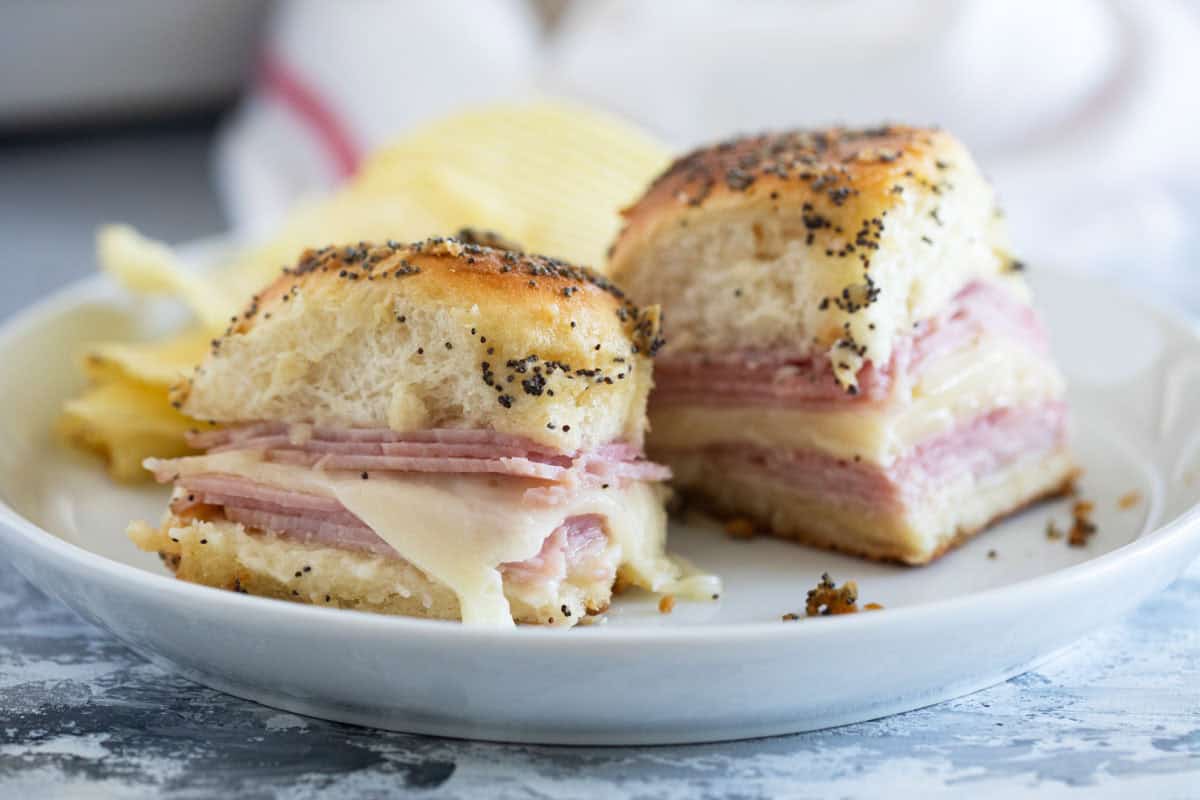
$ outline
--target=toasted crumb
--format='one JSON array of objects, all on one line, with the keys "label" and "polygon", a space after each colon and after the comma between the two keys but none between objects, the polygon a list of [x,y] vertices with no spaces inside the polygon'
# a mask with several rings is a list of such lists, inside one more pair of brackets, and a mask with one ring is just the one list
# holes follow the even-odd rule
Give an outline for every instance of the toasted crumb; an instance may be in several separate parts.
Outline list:
[{"label": "toasted crumb", "polygon": [[1095,507],[1093,501],[1079,500],[1072,505],[1072,526],[1068,534],[1068,545],[1075,547],[1085,547],[1090,537],[1096,532],[1097,527],[1092,521],[1090,516]]},{"label": "toasted crumb", "polygon": [[854,613],[858,611],[857,605],[858,593],[856,581],[846,581],[840,588],[833,582],[828,573],[824,573],[818,585],[807,593],[806,612],[808,616],[828,615]]},{"label": "toasted crumb", "polygon": [[1063,533],[1058,527],[1056,522],[1052,519],[1047,522],[1045,530],[1046,538],[1050,540],[1057,540],[1063,538]]},{"label": "toasted crumb", "polygon": [[990,549],[987,553],[987,559],[996,559],[998,555],[997,551],[994,549]]},{"label": "toasted crumb", "polygon": [[753,537],[755,532],[754,522],[747,518],[735,518],[726,522],[725,527],[725,531],[730,537],[738,539],[748,539]]},{"label": "toasted crumb", "polygon": [[[805,612],[807,616],[823,616],[856,613],[860,610],[857,604],[858,590],[856,581],[847,581],[839,588],[827,573],[823,573],[819,582],[815,588],[808,591]],[[795,621],[801,619],[801,614],[790,612],[782,615],[782,621]],[[862,610],[883,610],[883,605],[873,602],[865,605]]]},{"label": "toasted crumb", "polygon": [[1140,491],[1133,490],[1121,496],[1118,501],[1118,507],[1123,510],[1127,510],[1136,506],[1141,502],[1142,498]]},{"label": "toasted crumb", "polygon": [[674,609],[676,601],[674,596],[669,594],[661,597],[658,606],[659,612],[663,614],[670,614]]},{"label": "toasted crumb", "polygon": [[1075,547],[1082,547],[1087,545],[1089,539],[1096,531],[1096,527],[1094,523],[1086,520],[1076,520],[1073,525],[1068,535],[1068,545]]}]

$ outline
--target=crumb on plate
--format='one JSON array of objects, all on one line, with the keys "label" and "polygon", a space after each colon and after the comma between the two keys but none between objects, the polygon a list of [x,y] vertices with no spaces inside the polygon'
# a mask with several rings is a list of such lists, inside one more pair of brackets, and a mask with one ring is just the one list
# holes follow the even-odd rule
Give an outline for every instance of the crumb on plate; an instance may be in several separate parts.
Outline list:
[{"label": "crumb on plate", "polygon": [[1094,503],[1086,500],[1079,500],[1072,505],[1072,526],[1068,534],[1068,545],[1075,547],[1085,547],[1092,535],[1096,533],[1097,527],[1091,519],[1091,514],[1094,509]]},{"label": "crumb on plate", "polygon": [[[839,588],[827,573],[823,573],[819,582],[815,588],[808,591],[806,603],[805,615],[810,617],[857,613],[860,609],[857,604],[858,596],[858,589],[855,581],[847,581]],[[792,611],[781,616],[781,621],[797,621],[804,617]],[[862,611],[876,611],[885,608],[881,604],[872,602],[863,606]]]},{"label": "crumb on plate", "polygon": [[816,587],[807,593],[806,614],[810,616],[842,614],[857,612],[858,591],[856,581],[846,581],[840,588],[834,583],[828,573],[824,573]]},{"label": "crumb on plate", "polygon": [[731,537],[737,539],[748,539],[753,537],[755,533],[755,527],[753,521],[747,518],[734,518],[726,522],[724,528],[726,533]]}]

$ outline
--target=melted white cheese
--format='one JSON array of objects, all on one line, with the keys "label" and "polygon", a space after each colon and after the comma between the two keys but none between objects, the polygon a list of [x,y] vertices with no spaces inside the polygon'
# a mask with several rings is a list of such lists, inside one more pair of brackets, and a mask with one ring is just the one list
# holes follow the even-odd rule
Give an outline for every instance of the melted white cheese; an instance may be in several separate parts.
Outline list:
[{"label": "melted white cheese", "polygon": [[[325,472],[293,465],[265,462],[254,452],[237,451],[180,459],[172,463],[179,474],[221,473],[240,476],[261,484],[335,498],[399,553],[401,557],[456,593],[464,623],[512,627],[512,617],[497,567],[503,563],[524,561],[538,554],[545,539],[569,516],[596,514],[605,518],[607,534],[618,549],[624,575],[636,584],[652,591],[676,591],[692,586],[683,578],[684,568],[665,553],[666,518],[657,486],[637,481],[624,488],[581,490],[555,506],[538,506],[526,503],[523,496],[532,483],[512,478],[423,474],[392,476],[374,474],[364,481],[358,473]],[[719,593],[719,583],[710,577],[703,587],[706,592]]]}]

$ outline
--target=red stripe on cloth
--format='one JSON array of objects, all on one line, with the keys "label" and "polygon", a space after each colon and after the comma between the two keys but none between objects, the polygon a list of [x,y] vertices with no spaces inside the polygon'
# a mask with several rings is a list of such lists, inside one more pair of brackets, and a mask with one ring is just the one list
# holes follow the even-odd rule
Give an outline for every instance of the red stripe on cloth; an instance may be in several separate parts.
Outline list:
[{"label": "red stripe on cloth", "polygon": [[259,67],[259,82],[267,94],[276,98],[302,121],[310,130],[321,146],[329,155],[340,178],[346,178],[353,174],[360,160],[360,154],[349,133],[342,122],[316,90],[281,59],[268,54],[262,60]]}]

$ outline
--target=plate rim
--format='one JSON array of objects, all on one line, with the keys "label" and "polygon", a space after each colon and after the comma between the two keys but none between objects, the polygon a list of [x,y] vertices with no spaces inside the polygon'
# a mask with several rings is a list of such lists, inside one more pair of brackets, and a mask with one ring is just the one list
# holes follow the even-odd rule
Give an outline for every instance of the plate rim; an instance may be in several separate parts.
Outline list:
[{"label": "plate rim", "polygon": [[[1200,538],[1200,502],[1127,543],[1085,561],[1002,586],[888,609],[886,614],[839,615],[839,625],[783,625],[777,620],[696,624],[683,626],[576,626],[566,641],[597,644],[606,648],[614,644],[674,646],[709,641],[731,641],[845,635],[848,625],[864,636],[884,625],[921,624],[920,617],[936,618],[947,613],[977,613],[1007,599],[1035,604],[1059,594],[1066,586],[1100,581],[1109,571],[1127,568],[1127,562],[1154,557],[1172,545],[1183,546],[1192,538]],[[50,533],[15,510],[0,495],[0,526],[20,537],[31,548],[59,558],[79,570],[98,571],[107,583],[140,583],[139,590],[173,592],[180,600],[217,605],[216,610],[234,614],[241,611],[275,616],[282,624],[339,622],[331,628],[347,634],[382,635],[429,638],[452,636],[486,645],[508,644],[515,641],[562,642],[565,631],[538,626],[498,629],[463,625],[459,622],[377,614],[279,601],[193,584],[113,560]],[[89,299],[120,299],[120,290],[113,278],[100,273],[67,284],[0,323],[0,353],[6,350],[31,327],[59,315]],[[1135,292],[1127,291],[1121,297],[1190,339],[1200,352],[1200,323]],[[225,237],[212,237],[180,248],[194,252],[229,243]],[[1114,290],[1096,281],[1097,290],[1116,294]],[[1068,276],[1068,270],[1049,270]],[[1188,566],[1184,561],[1175,574]]]}]

